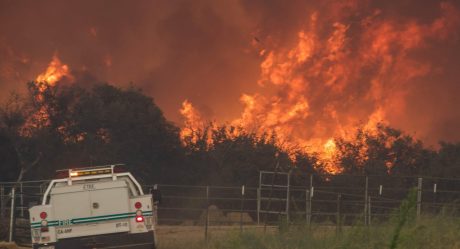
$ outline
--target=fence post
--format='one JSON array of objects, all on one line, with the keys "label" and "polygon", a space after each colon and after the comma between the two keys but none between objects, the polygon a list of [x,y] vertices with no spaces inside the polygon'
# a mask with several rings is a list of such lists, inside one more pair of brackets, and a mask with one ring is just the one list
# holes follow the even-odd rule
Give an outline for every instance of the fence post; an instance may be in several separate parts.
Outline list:
[{"label": "fence post", "polygon": [[436,213],[437,212],[436,203],[437,199],[436,201],[437,197],[436,199],[437,195],[437,183],[434,183],[433,188],[433,202],[432,207],[433,213]]},{"label": "fence post", "polygon": [[10,214],[9,231],[9,242],[13,242],[14,223],[15,203],[15,186],[13,186],[11,192],[11,201]]},{"label": "fence post", "polygon": [[5,197],[4,186],[2,185],[0,185],[0,220],[4,218],[5,214]]},{"label": "fence post", "polygon": [[[158,225],[158,207],[160,200],[161,193],[159,191],[158,184],[155,184],[149,188],[149,191],[153,198],[152,199],[153,218],[153,225],[156,226]],[[41,184],[40,186],[40,192],[42,189]]]},{"label": "fence post", "polygon": [[364,224],[367,225],[368,225],[368,176],[366,176],[365,181],[365,185],[364,202]]},{"label": "fence post", "polygon": [[240,231],[242,234],[243,230],[243,214],[244,208],[245,192],[245,185],[242,185],[241,192],[241,203],[240,220]]},{"label": "fence post", "polygon": [[337,197],[337,205],[336,222],[336,235],[340,235],[339,234],[341,230],[341,194],[338,194]]},{"label": "fence post", "polygon": [[286,206],[286,216],[287,224],[289,227],[290,219],[289,215],[290,209],[290,179],[291,171],[289,171],[288,176],[287,185],[287,189]]},{"label": "fence post", "polygon": [[309,212],[308,215],[308,225],[310,229],[311,227],[312,209],[312,205],[313,191],[313,174],[310,174],[309,190],[308,205]]},{"label": "fence post", "polygon": [[209,218],[209,186],[206,186],[206,212],[205,229],[205,242],[207,245],[208,241],[208,234]]},{"label": "fence post", "polygon": [[421,212],[422,196],[422,183],[423,179],[422,178],[418,178],[417,193],[417,218],[420,218]]},{"label": "fence post", "polygon": [[262,171],[259,171],[259,185],[257,195],[257,202],[258,200],[257,207],[257,219],[258,227],[260,224],[260,220],[261,202],[261,193],[263,188],[262,185]]},{"label": "fence post", "polygon": [[369,195],[368,200],[368,225],[371,225],[371,221],[372,215],[371,217],[372,211],[371,213],[372,208],[371,203],[371,198]]},{"label": "fence post", "polygon": [[23,188],[23,184],[21,181],[20,186],[20,210],[21,218],[25,217],[24,216],[24,199]]},{"label": "fence post", "polygon": [[257,225],[260,226],[260,217],[261,201],[261,192],[260,188],[257,188]]},{"label": "fence post", "polygon": [[305,211],[306,215],[306,224],[309,228],[310,227],[311,221],[311,203],[310,201],[311,197],[310,190],[308,189],[306,189],[305,193],[306,197],[305,201],[306,201]]}]

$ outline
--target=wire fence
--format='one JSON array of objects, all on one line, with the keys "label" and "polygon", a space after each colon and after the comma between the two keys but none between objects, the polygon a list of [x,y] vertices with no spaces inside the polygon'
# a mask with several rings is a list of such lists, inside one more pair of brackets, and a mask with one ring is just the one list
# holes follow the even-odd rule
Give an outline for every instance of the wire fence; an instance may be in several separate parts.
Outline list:
[{"label": "wire fence", "polygon": [[42,196],[46,186],[50,181],[29,181],[27,182],[21,182],[17,183],[11,182],[0,182],[0,240],[15,241],[19,242],[21,244],[30,244],[30,227],[28,209],[32,206],[40,204]]},{"label": "wire fence", "polygon": [[[427,177],[363,176],[340,175],[334,176],[307,175],[283,174],[274,172],[269,176],[262,176],[258,185],[246,186],[195,186],[158,184],[157,186],[161,193],[161,199],[156,212],[158,225],[177,226],[190,226],[202,228],[206,240],[211,227],[231,227],[242,230],[251,227],[260,228],[282,224],[295,224],[336,226],[339,232],[341,227],[359,224],[372,225],[387,221],[396,214],[399,207],[410,191],[417,191],[417,215],[445,213],[456,216],[460,214],[460,179],[433,178]],[[41,197],[49,181],[34,181],[15,183],[0,183],[0,228],[0,240],[13,240],[27,243],[29,239],[28,208],[41,203]],[[142,186],[146,192],[154,190],[153,185]],[[8,229],[13,223],[17,227],[13,230]]]},{"label": "wire fence", "polygon": [[460,210],[460,179],[449,179],[410,177],[354,176],[326,176],[311,175],[295,181],[296,176],[291,176],[291,185],[273,184],[259,184],[259,186],[200,186],[160,185],[162,196],[162,201],[158,211],[158,224],[176,225],[276,225],[282,222],[295,223],[335,225],[353,225],[359,223],[367,225],[386,221],[396,214],[401,203],[407,196],[410,191],[417,191],[417,215],[449,212],[453,215],[458,215]]}]

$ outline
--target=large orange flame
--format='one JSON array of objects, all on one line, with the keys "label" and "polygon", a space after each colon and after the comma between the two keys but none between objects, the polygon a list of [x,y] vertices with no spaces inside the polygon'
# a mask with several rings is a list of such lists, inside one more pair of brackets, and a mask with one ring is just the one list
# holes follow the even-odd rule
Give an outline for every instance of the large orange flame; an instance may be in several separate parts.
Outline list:
[{"label": "large orange flame", "polygon": [[[327,172],[337,173],[341,170],[333,162],[336,148],[333,137],[351,138],[359,125],[369,132],[375,131],[378,123],[389,123],[388,115],[402,115],[405,110],[405,95],[415,85],[414,80],[433,72],[433,66],[428,62],[414,58],[413,54],[428,48],[430,41],[443,41],[449,38],[449,31],[459,29],[460,17],[458,10],[449,3],[441,4],[442,16],[429,23],[420,23],[415,20],[397,21],[382,17],[381,10],[375,9],[357,23],[342,15],[353,10],[358,12],[359,4],[331,4],[328,11],[311,13],[306,20],[304,27],[297,32],[296,42],[291,46],[280,46],[276,44],[269,44],[257,52],[262,58],[259,85],[275,89],[276,94],[243,94],[240,100],[245,107],[240,117],[235,119],[231,124],[259,134],[275,132],[281,144],[288,152],[291,148],[299,148],[306,152],[317,152],[325,163]],[[182,112],[186,120],[184,134],[197,127],[199,115],[189,115],[190,112]],[[183,104],[191,106],[190,101]]]},{"label": "large orange flame", "polygon": [[205,130],[204,129],[204,123],[199,113],[188,100],[185,100],[182,104],[182,109],[181,107],[180,112],[185,118],[185,125],[183,129],[182,128],[180,134],[181,140],[185,142],[188,138],[193,143],[197,141],[196,132]]},{"label": "large orange flame", "polygon": [[59,59],[57,55],[54,55],[46,70],[42,73],[36,77],[36,82],[39,83],[45,83],[41,85],[39,85],[40,89],[41,90],[45,90],[42,88],[49,86],[51,87],[56,85],[56,83],[64,77],[71,77],[68,65],[62,63],[60,59]]}]

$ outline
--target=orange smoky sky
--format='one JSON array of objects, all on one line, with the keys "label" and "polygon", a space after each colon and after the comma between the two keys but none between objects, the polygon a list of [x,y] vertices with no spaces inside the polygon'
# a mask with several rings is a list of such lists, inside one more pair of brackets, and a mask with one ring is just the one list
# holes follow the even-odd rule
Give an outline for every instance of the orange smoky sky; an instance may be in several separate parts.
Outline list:
[{"label": "orange smoky sky", "polygon": [[416,136],[432,146],[439,140],[460,141],[460,69],[460,5],[458,1],[418,0],[387,1],[383,0],[292,1],[278,0],[189,0],[49,1],[0,0],[0,98],[5,100],[11,91],[25,92],[25,82],[35,79],[42,74],[56,55],[74,75],[91,75],[90,79],[95,79],[124,87],[132,84],[143,89],[145,93],[153,97],[168,118],[180,125],[184,118],[179,110],[184,102],[194,108],[203,119],[240,124],[251,129],[273,130],[306,140],[324,139],[339,135],[359,123],[366,124],[383,121]]}]

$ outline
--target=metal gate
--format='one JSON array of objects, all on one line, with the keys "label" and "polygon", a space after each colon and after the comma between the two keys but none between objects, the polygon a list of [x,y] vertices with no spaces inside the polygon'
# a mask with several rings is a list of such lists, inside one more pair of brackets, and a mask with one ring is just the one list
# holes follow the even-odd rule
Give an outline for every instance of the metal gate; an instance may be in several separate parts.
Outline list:
[{"label": "metal gate", "polygon": [[41,201],[42,194],[48,182],[40,181],[34,182],[6,183],[0,183],[0,222],[6,232],[0,240],[14,241],[20,245],[31,245],[30,228],[28,208],[35,205],[39,204]]},{"label": "metal gate", "polygon": [[282,172],[260,171],[259,174],[259,181],[257,211],[257,221],[259,225],[263,217],[263,224],[278,222],[280,217],[285,217],[287,222],[289,222],[289,213],[290,191],[290,178],[291,172]]}]

